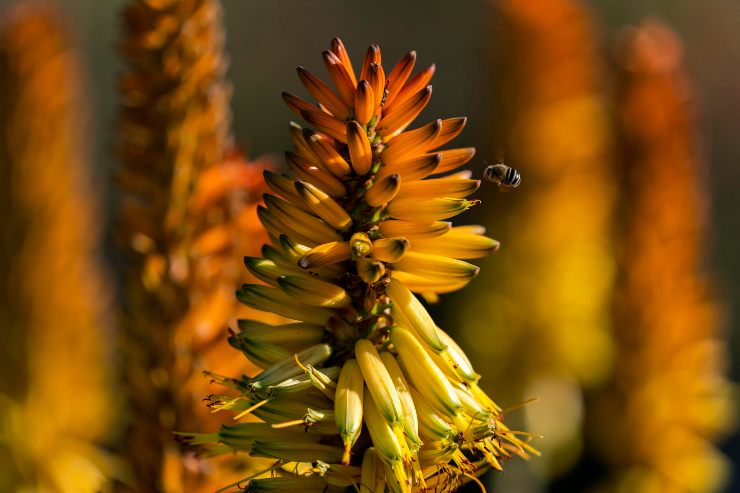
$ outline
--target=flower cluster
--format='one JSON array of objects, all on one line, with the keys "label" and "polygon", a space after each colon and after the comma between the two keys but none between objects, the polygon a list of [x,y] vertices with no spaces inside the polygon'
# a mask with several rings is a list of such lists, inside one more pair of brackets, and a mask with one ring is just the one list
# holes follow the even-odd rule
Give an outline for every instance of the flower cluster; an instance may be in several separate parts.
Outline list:
[{"label": "flower cluster", "polygon": [[412,76],[416,55],[410,51],[386,75],[378,46],[369,47],[359,74],[355,74],[342,41],[335,38],[322,57],[336,91],[300,66],[298,75],[317,105],[285,92],[286,104],[314,128],[304,128],[292,122],[290,130],[296,150],[285,155],[295,178],[265,171],[265,180],[275,194],[266,194],[258,214],[272,241],[262,248],[262,257],[245,257],[246,268],[265,284],[245,284],[236,292],[241,303],[297,321],[280,326],[244,319],[229,342],[265,370],[252,377],[232,378],[214,375],[215,380],[236,391],[238,395],[210,396],[212,408],[237,411],[236,420],[250,413],[263,421],[223,426],[219,433],[182,436],[189,444],[210,445],[212,453],[235,450],[275,459],[271,477],[249,480],[246,491],[321,491],[355,485],[366,491],[454,490],[463,480],[514,455],[525,457],[534,449],[504,425],[502,410],[478,386],[479,377],[463,351],[445,332],[438,328],[414,292],[428,299],[464,287],[480,269],[463,260],[485,256],[499,247],[479,226],[452,227],[445,221],[477,203],[466,198],[481,185],[467,171],[453,172],[473,158],[474,148],[438,150],[461,132],[466,118],[439,119],[413,130],[406,130],[430,100],[433,64]]}]

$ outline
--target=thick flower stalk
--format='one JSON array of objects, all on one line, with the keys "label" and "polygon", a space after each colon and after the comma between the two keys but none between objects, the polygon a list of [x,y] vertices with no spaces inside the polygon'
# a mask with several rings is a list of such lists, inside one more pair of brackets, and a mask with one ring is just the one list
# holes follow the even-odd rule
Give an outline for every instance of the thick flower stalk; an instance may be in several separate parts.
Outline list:
[{"label": "thick flower stalk", "polygon": [[539,396],[538,405],[524,408],[531,427],[548,438],[541,445],[549,474],[564,471],[576,461],[581,451],[583,390],[603,383],[610,374],[613,351],[609,313],[614,280],[613,223],[616,200],[613,173],[613,137],[600,78],[596,28],[588,8],[577,0],[499,0],[495,2],[501,44],[507,47],[500,64],[500,104],[491,109],[491,140],[503,144],[507,160],[521,171],[527,184],[505,198],[512,206],[491,216],[500,237],[508,245],[500,260],[477,281],[483,285],[461,301],[465,308],[456,312],[463,328],[461,335],[485,362],[484,370],[496,382],[499,398],[515,403]]},{"label": "thick flower stalk", "polygon": [[465,260],[482,257],[497,249],[499,243],[484,236],[480,226],[452,227],[448,220],[478,202],[465,198],[480,186],[469,172],[456,170],[473,158],[474,148],[440,149],[462,131],[466,118],[437,119],[411,131],[407,129],[430,100],[433,65],[412,74],[417,54],[410,52],[391,68],[384,67],[378,46],[369,47],[359,72],[354,71],[342,41],[334,39],[322,56],[334,88],[300,66],[297,73],[316,104],[284,92],[285,103],[310,126],[289,125],[296,150],[285,154],[292,176],[264,173],[273,194],[266,194],[258,214],[271,239],[260,257],[245,257],[246,266],[263,284],[244,284],[236,295],[246,306],[292,319],[293,323],[272,326],[244,319],[230,341],[252,361],[266,369],[259,374],[219,380],[237,395],[212,396],[212,407],[237,411],[237,420],[251,413],[264,422],[225,425],[218,434],[184,435],[183,440],[211,447],[212,452],[235,450],[273,459],[272,477],[247,481],[245,491],[328,491],[353,485],[363,491],[451,491],[489,466],[502,469],[502,462],[516,455],[527,457],[534,449],[504,424],[501,409],[477,386],[480,378],[459,346],[437,326],[415,294],[433,297],[464,287],[480,270]]},{"label": "thick flower stalk", "polygon": [[0,261],[0,479],[0,491],[35,491],[70,493],[109,491],[108,477],[116,472],[112,458],[101,448],[114,432],[118,408],[113,392],[113,381],[107,345],[111,323],[110,308],[111,296],[99,256],[101,234],[100,221],[95,212],[101,208],[92,189],[86,137],[87,108],[80,60],[59,20],[59,11],[26,5],[5,13],[0,38]]},{"label": "thick flower stalk", "polygon": [[703,179],[705,167],[701,160],[690,84],[684,71],[680,39],[666,27],[654,21],[624,33],[618,60],[620,70],[619,119],[623,136],[624,206],[619,247],[622,272],[615,303],[615,330],[619,349],[614,384],[605,390],[593,415],[596,444],[613,470],[612,480],[603,491],[631,491],[639,493],[706,493],[722,491],[730,466],[712,443],[738,417],[730,398],[730,385],[725,376],[726,344],[721,329],[721,310],[714,296],[703,264],[706,250],[707,222],[707,195]]},{"label": "thick flower stalk", "polygon": [[[183,457],[171,430],[218,425],[225,421],[201,406],[208,384],[201,371],[240,372],[250,368],[226,343],[223,330],[236,317],[251,314],[246,307],[239,309],[232,291],[252,277],[245,273],[238,257],[246,252],[255,253],[266,238],[258,221],[256,206],[264,191],[260,163],[247,163],[234,153],[230,131],[229,86],[226,81],[220,6],[216,0],[154,1],[132,1],[124,11],[125,35],[121,48],[130,67],[120,80],[124,103],[121,117],[119,151],[124,165],[117,175],[122,197],[115,237],[123,258],[125,307],[123,333],[126,391],[130,412],[130,426],[125,438],[124,452],[133,469],[132,488],[136,491],[214,491],[230,473],[190,457]],[[279,321],[274,315],[262,321]]]}]

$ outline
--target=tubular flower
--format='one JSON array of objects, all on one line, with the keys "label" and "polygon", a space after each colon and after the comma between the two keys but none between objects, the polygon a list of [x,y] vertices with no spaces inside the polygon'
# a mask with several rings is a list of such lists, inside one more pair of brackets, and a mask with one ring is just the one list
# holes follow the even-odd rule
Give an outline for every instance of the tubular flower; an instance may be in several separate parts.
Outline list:
[{"label": "tubular flower", "polygon": [[238,304],[232,293],[240,283],[255,280],[244,271],[238,254],[257,254],[260,243],[267,239],[257,217],[257,204],[266,189],[260,177],[265,166],[258,162],[248,163],[234,153],[230,131],[229,88],[225,75],[220,7],[216,0],[132,1],[124,11],[126,35],[121,46],[130,67],[120,80],[124,102],[120,123],[119,153],[123,164],[117,176],[122,198],[115,232],[122,257],[123,291],[127,306],[122,317],[126,391],[131,420],[123,452],[133,469],[134,491],[213,491],[230,472],[182,455],[172,433],[173,429],[220,425],[224,420],[200,404],[209,382],[201,377],[204,369],[227,373],[251,369],[223,338],[223,328],[238,316],[257,316],[263,322],[279,322],[278,316],[263,316]]},{"label": "tubular flower", "polygon": [[118,421],[113,375],[106,344],[111,318],[111,291],[100,258],[101,223],[95,212],[101,208],[92,189],[85,131],[87,110],[81,59],[68,41],[58,10],[29,3],[6,11],[0,35],[0,213],[0,419],[0,491],[39,491],[63,493],[109,491],[108,478],[119,473],[114,459],[103,451]]},{"label": "tubular flower", "polygon": [[[265,370],[255,375],[219,379],[237,395],[211,397],[213,406],[238,412],[237,419],[250,413],[264,421],[223,426],[218,434],[182,434],[183,441],[210,447],[211,452],[238,450],[276,460],[270,470],[281,477],[249,480],[245,491],[308,489],[318,491],[355,485],[363,491],[450,491],[490,466],[501,470],[501,462],[515,455],[526,457],[535,450],[504,424],[501,409],[478,387],[478,377],[464,353],[434,322],[414,293],[432,297],[464,287],[478,272],[478,267],[461,259],[483,257],[499,245],[475,228],[455,228],[445,221],[478,202],[464,198],[477,189],[479,182],[456,170],[474,156],[474,149],[437,150],[461,132],[465,118],[439,119],[413,130],[407,129],[430,99],[433,65],[412,75],[416,55],[412,51],[388,71],[383,67],[380,49],[373,44],[368,50],[359,73],[354,71],[342,42],[336,38],[322,55],[335,89],[301,67],[297,73],[317,105],[289,93],[283,95],[288,106],[311,125],[304,128],[291,122],[295,151],[285,154],[295,177],[265,173],[273,194],[266,194],[258,214],[271,239],[260,258],[245,258],[248,269],[265,284],[245,284],[236,292],[245,305],[293,319],[295,323],[271,326],[243,319],[231,342]],[[453,172],[441,178],[432,175]]]},{"label": "tubular flower", "polygon": [[720,330],[721,308],[712,295],[709,279],[701,264],[706,247],[707,197],[701,177],[704,166],[699,157],[691,87],[683,67],[681,42],[670,29],[654,20],[624,33],[619,60],[621,87],[618,108],[623,140],[624,213],[622,219],[620,259],[622,270],[614,311],[618,351],[615,380],[605,389],[593,414],[595,445],[602,451],[614,474],[602,491],[669,492],[721,492],[730,472],[730,464],[712,442],[730,429],[737,416],[731,385],[725,377],[726,343]]}]

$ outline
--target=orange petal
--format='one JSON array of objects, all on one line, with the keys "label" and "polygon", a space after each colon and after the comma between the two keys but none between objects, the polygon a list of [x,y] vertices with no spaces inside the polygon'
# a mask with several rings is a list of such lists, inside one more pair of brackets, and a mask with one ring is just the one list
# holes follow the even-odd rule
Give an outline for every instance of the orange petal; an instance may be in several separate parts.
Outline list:
[{"label": "orange petal", "polygon": [[378,224],[381,235],[385,237],[403,236],[413,240],[424,240],[440,236],[451,230],[451,223],[439,221],[433,222],[422,222],[398,220],[386,220]]},{"label": "orange petal", "polygon": [[300,116],[300,110],[315,110],[316,106],[313,105],[307,101],[299,97],[287,92],[283,92],[282,96],[287,106],[294,112]]},{"label": "orange petal", "polygon": [[336,37],[331,40],[331,50],[343,64],[354,86],[358,85],[357,84],[357,80],[347,51],[343,43],[339,38]]},{"label": "orange petal", "polygon": [[333,174],[338,177],[346,175],[350,172],[350,167],[344,158],[340,155],[327,138],[323,137],[319,134],[314,132],[308,137],[307,141],[312,150],[326,169]]},{"label": "orange petal", "polygon": [[404,184],[401,189],[398,195],[399,198],[415,198],[420,200],[424,200],[439,197],[464,198],[473,193],[480,187],[480,180],[476,180],[455,178],[435,178],[437,179],[419,180]]},{"label": "orange petal", "polygon": [[370,68],[373,63],[381,64],[381,54],[379,46],[375,44],[369,46],[364,59],[361,70],[360,80],[369,80]]},{"label": "orange petal", "polygon": [[298,155],[309,161],[314,165],[320,164],[318,158],[310,148],[303,134],[303,128],[291,121],[290,128],[291,138],[296,149]]},{"label": "orange petal", "polygon": [[383,166],[377,174],[377,179],[396,173],[400,175],[403,181],[406,182],[422,179],[431,174],[437,169],[442,158],[441,154],[431,154],[416,158],[391,166]]},{"label": "orange petal", "polygon": [[463,199],[445,198],[436,198],[428,200],[404,199],[397,198],[388,205],[387,211],[390,217],[403,220],[419,222],[427,222],[438,221],[455,216],[463,212],[472,206],[478,204],[478,200],[471,201]]},{"label": "orange petal", "polygon": [[391,104],[393,100],[398,95],[413,69],[416,59],[416,51],[411,51],[396,64],[387,77],[388,83],[388,92],[386,96],[385,105]]},{"label": "orange petal", "polygon": [[391,174],[380,179],[366,192],[365,199],[368,204],[374,207],[378,207],[387,203],[394,199],[398,193],[401,185],[401,178],[399,174]]},{"label": "orange petal", "polygon": [[265,182],[268,184],[269,188],[282,197],[295,204],[301,204],[302,200],[294,188],[295,181],[282,175],[266,170],[263,173]]},{"label": "orange petal", "polygon": [[374,95],[373,90],[369,83],[365,80],[361,80],[357,87],[354,103],[355,113],[355,118],[361,125],[365,125],[370,121],[374,114]]},{"label": "orange petal", "polygon": [[432,93],[432,86],[427,86],[412,97],[400,104],[396,106],[390,114],[384,115],[379,124],[377,130],[381,136],[391,138],[394,133],[401,131],[416,118],[430,100]]},{"label": "orange petal", "polygon": [[332,81],[337,89],[340,96],[345,105],[351,108],[354,101],[355,89],[355,85],[352,81],[345,67],[336,55],[330,51],[324,51],[322,54],[323,60]]},{"label": "orange petal", "polygon": [[427,86],[433,76],[436,69],[436,65],[432,64],[421,71],[407,81],[392,102],[386,105],[385,111],[391,112],[392,108],[400,104],[426,86]]},{"label": "orange petal", "polygon": [[467,117],[458,117],[456,118],[450,118],[442,120],[442,128],[440,134],[430,147],[426,150],[430,150],[442,146],[457,137],[463,129],[467,121]]},{"label": "orange petal", "polygon": [[426,153],[438,137],[443,127],[443,121],[440,119],[437,120],[417,129],[401,133],[390,140],[387,147],[381,156],[383,163],[387,165],[392,165]]},{"label": "orange petal", "polygon": [[299,78],[306,88],[318,102],[327,108],[333,115],[342,120],[347,119],[350,113],[350,108],[322,81],[317,77],[306,70],[302,67],[298,67],[297,70]]},{"label": "orange petal", "polygon": [[287,162],[291,170],[302,180],[312,184],[325,192],[332,197],[338,197],[342,196],[346,193],[346,189],[342,183],[331,174],[316,167],[310,162],[291,152],[285,152]]},{"label": "orange petal", "polygon": [[320,131],[341,142],[346,144],[346,124],[338,119],[319,110],[309,111],[311,110],[301,110],[301,116],[310,124],[314,126]]},{"label": "orange petal", "polygon": [[372,150],[367,135],[358,122],[352,121],[347,124],[347,138],[351,162],[352,167],[358,175],[363,176],[369,172],[372,166]]},{"label": "orange petal", "polygon": [[475,154],[476,151],[474,147],[470,147],[466,148],[454,149],[439,151],[438,154],[442,156],[439,166],[435,171],[435,174],[451,171],[465,164],[471,160]]},{"label": "orange petal", "polygon": [[373,114],[377,114],[381,106],[385,92],[385,88],[386,80],[384,70],[380,64],[372,64],[370,70],[368,81],[373,90],[374,99],[373,108]]}]

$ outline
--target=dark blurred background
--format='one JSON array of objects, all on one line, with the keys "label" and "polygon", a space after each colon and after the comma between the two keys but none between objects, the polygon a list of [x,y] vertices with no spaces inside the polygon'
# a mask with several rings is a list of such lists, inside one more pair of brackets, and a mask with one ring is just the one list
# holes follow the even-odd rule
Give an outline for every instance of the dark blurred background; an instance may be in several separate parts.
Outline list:
[{"label": "dark blurred background", "polygon": [[[396,60],[410,49],[417,50],[419,66],[436,63],[433,99],[419,121],[439,117],[468,116],[468,125],[456,143],[479,148],[471,169],[479,177],[485,160],[494,161],[497,148],[509,144],[506,134],[508,110],[502,98],[511,56],[510,38],[502,36],[500,12],[492,2],[427,0],[362,2],[274,0],[224,0],[227,47],[231,62],[229,76],[233,86],[233,125],[236,138],[249,157],[271,154],[280,163],[282,151],[291,148],[287,122],[296,117],[281,103],[281,90],[304,94],[294,70],[300,64],[315,73],[323,73],[320,55],[334,35],[342,38],[356,63],[371,42],[381,45],[384,58]],[[740,285],[740,159],[740,39],[740,3],[733,0],[650,0],[619,2],[602,0],[580,3],[594,26],[592,40],[597,77],[607,111],[614,102],[613,57],[622,28],[641,24],[647,18],[658,18],[677,32],[683,44],[686,67],[693,85],[710,201],[709,251],[707,259],[720,303],[724,305],[731,376],[736,383],[740,377]],[[118,0],[61,0],[63,14],[82,51],[91,82],[89,96],[93,114],[91,129],[94,145],[95,181],[110,207],[114,196],[111,175],[117,164],[112,155],[116,117],[119,109],[117,78],[123,68],[116,50],[121,26],[119,15],[125,2]],[[513,466],[503,477],[500,491],[585,491],[599,474],[600,460],[590,457],[588,446],[556,470],[555,479],[539,465]],[[485,202],[473,215],[461,219],[485,224],[489,235],[500,240],[505,250],[510,239],[499,234],[500,216],[516,204],[515,194],[503,195],[490,186],[477,194]],[[455,307],[471,307],[462,301],[499,280],[482,277],[452,300],[444,300],[433,309],[453,333],[459,328],[452,325],[472,315],[454,314]],[[737,434],[722,443],[723,450],[733,459],[736,472],[740,471],[740,440]],[[517,162],[518,150],[506,148],[509,164],[520,168],[527,188],[527,164]],[[501,257],[495,255],[481,263],[483,270],[494,268]],[[740,481],[736,476],[724,491],[740,491]],[[485,370],[486,363],[475,358],[486,353],[471,349],[474,362]],[[495,389],[506,382],[487,381],[496,398]],[[531,71],[546,82],[550,73]],[[463,347],[469,348],[473,338],[462,337]],[[0,0],[0,8],[14,4],[13,0]],[[517,402],[502,402],[504,408]]]}]

